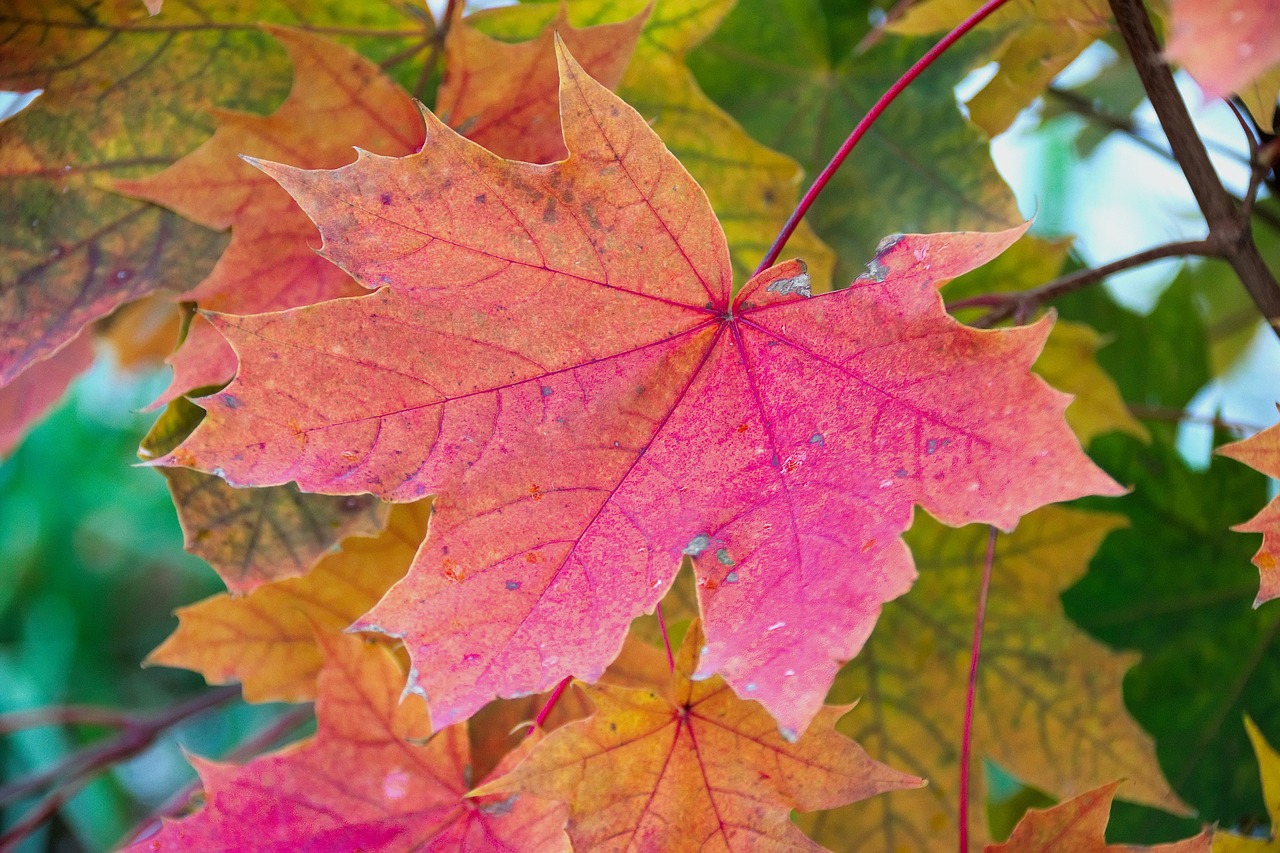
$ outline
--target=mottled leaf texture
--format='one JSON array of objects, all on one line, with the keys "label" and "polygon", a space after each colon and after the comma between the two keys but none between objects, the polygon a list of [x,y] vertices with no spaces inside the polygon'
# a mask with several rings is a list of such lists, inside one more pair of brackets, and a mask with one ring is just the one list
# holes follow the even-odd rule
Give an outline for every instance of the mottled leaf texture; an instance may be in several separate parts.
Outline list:
[{"label": "mottled leaf texture", "polygon": [[[367,59],[332,40],[298,30],[267,29],[286,49],[293,68],[293,85],[284,103],[269,116],[213,110],[219,128],[210,139],[163,171],[144,179],[113,182],[113,188],[130,196],[158,203],[210,229],[232,231],[231,241],[209,276],[181,297],[210,310],[238,314],[272,311],[365,292],[348,274],[317,255],[313,249],[318,237],[315,226],[278,184],[240,158],[241,154],[274,159],[290,159],[307,168],[333,169],[353,160],[353,145],[381,154],[400,155],[416,151],[421,145],[421,122],[412,99]],[[234,373],[235,359],[224,340],[199,319],[173,359],[175,380],[166,398],[203,386],[224,384]]]},{"label": "mottled leaf texture", "polygon": [[465,137],[502,157],[533,163],[548,163],[566,156],[558,112],[559,77],[552,47],[556,33],[587,72],[608,89],[616,89],[629,63],[648,15],[647,10],[621,22],[580,29],[571,26],[563,4],[555,20],[533,40],[512,45],[494,40],[460,20],[450,29],[445,51],[446,73],[437,95],[436,114]]},{"label": "mottled leaf texture", "polygon": [[106,179],[136,176],[168,164],[203,141],[212,129],[205,109],[210,105],[266,111],[277,103],[288,80],[286,59],[257,28],[261,20],[302,26],[341,22],[348,35],[381,30],[378,55],[388,55],[424,33],[424,18],[395,0],[291,2],[284,0],[235,0],[173,4],[152,18],[137,0],[109,0],[92,4],[71,0],[0,0],[0,89],[42,93],[27,109],[0,124],[0,206],[10,215],[0,238],[0,385],[69,342],[84,325],[123,303],[159,288],[181,290],[204,277],[224,242],[220,236],[169,212],[101,189]]},{"label": "mottled leaf texture", "polygon": [[[1112,652],[1077,629],[1065,617],[1057,594],[1083,575],[1091,557],[1108,533],[1124,525],[1123,517],[1049,507],[1027,516],[1012,534],[998,538],[979,673],[972,742],[975,758],[991,758],[1027,783],[1057,796],[1068,797],[1120,776],[1127,777],[1126,798],[1185,812],[1160,772],[1152,740],[1126,712],[1121,683],[1136,656]],[[817,842],[839,849],[844,838],[861,838],[859,850],[877,853],[953,851],[957,829],[958,733],[962,731],[976,595],[985,561],[987,531],[979,526],[953,530],[920,516],[906,537],[919,566],[920,578],[910,594],[888,605],[866,647],[838,676],[832,697],[835,702],[860,697],[868,713],[847,716],[838,729],[863,745],[874,758],[930,780],[926,790],[889,793],[869,808],[847,808],[803,817],[798,822]],[[980,841],[986,833],[981,784],[971,796],[970,827]]]},{"label": "mottled leaf texture", "polygon": [[[1263,544],[1252,560],[1260,571],[1260,585],[1255,607],[1280,595],[1280,497],[1271,502],[1249,521],[1232,528],[1237,531],[1263,533]],[[1280,425],[1275,425],[1247,439],[1220,447],[1217,452],[1247,465],[1271,477],[1280,477]]]},{"label": "mottled leaf texture", "polygon": [[[970,119],[992,137],[1008,129],[1018,113],[1043,93],[1055,77],[1088,46],[1111,29],[1110,12],[1106,0],[1015,0],[991,15],[981,27],[1000,34],[989,57],[999,64],[995,76],[967,102]],[[890,31],[906,35],[936,35],[950,30],[979,8],[982,4],[973,0],[926,0],[910,7],[902,18],[887,25]]]},{"label": "mottled leaf texture", "polygon": [[1252,719],[1246,716],[1244,724],[1256,756],[1261,780],[1265,808],[1270,820],[1270,827],[1266,837],[1246,836],[1220,829],[1214,833],[1212,853],[1272,853],[1280,842],[1280,754],[1271,745]]},{"label": "mottled leaf texture", "polygon": [[576,849],[632,851],[771,850],[820,850],[789,821],[789,811],[821,809],[865,799],[888,790],[923,785],[923,781],[871,760],[856,743],[833,731],[834,724],[850,707],[823,706],[810,730],[796,741],[781,739],[773,719],[756,703],[738,699],[719,677],[695,681],[696,656],[704,638],[696,622],[686,635],[673,676],[672,699],[647,691],[607,686],[582,686],[597,710],[590,718],[568,724],[547,737],[513,772],[478,789],[477,793],[512,793],[554,798],[570,805],[568,833]]},{"label": "mottled leaf texture", "polygon": [[[703,93],[685,63],[685,55],[714,31],[735,0],[629,0],[577,0],[567,3],[569,18],[582,27],[607,25],[652,9],[618,91],[644,118],[705,191],[728,240],[736,283],[744,283],[759,262],[797,201],[801,170],[796,161],[753,140],[740,125]],[[559,15],[552,4],[523,4],[477,13],[462,23],[504,40],[525,40],[533,37]],[[789,250],[806,259],[814,293],[830,290],[834,257],[803,220],[788,244]]]},{"label": "mottled leaf texture", "polygon": [[1177,842],[1152,846],[1124,845],[1110,845],[1105,842],[1104,835],[1114,794],[1121,782],[1114,782],[1085,793],[1050,809],[1029,811],[1015,829],[1009,840],[1003,844],[986,846],[985,853],[1209,853],[1212,833],[1209,829],[1192,838]]},{"label": "mottled leaf texture", "polygon": [[30,428],[54,406],[75,378],[92,363],[94,356],[92,337],[89,330],[84,330],[66,346],[50,357],[34,364],[14,381],[0,388],[0,460],[15,449]]},{"label": "mottled leaf texture", "polygon": [[180,667],[200,672],[211,685],[240,681],[247,702],[304,701],[315,697],[316,676],[324,662],[316,638],[318,632],[338,634],[368,610],[407,569],[425,534],[430,513],[430,501],[393,507],[385,530],[374,538],[353,537],[344,541],[339,552],[325,557],[305,576],[266,584],[238,599],[222,593],[178,610],[179,628],[147,657],[146,664]]},{"label": "mottled leaf texture", "polygon": [[1084,456],[1061,416],[1068,400],[1028,372],[1050,324],[1000,331],[969,330],[944,314],[937,285],[995,255],[1021,233],[903,236],[886,242],[870,273],[845,291],[809,298],[803,263],[791,261],[760,274],[732,300],[727,245],[703,194],[639,116],[562,53],[562,109],[569,159],[546,167],[504,161],[460,137],[428,113],[424,151],[401,160],[370,155],[331,173],[264,164],[321,226],[325,254],[365,283],[388,285],[371,296],[253,317],[216,317],[242,362],[234,384],[204,401],[209,417],[165,462],[219,470],[233,484],[297,483],[308,492],[371,493],[399,502],[439,493],[431,533],[408,575],[358,626],[403,637],[437,728],[464,719],[492,698],[544,690],[569,673],[593,682],[617,653],[632,618],[655,608],[685,554],[693,557],[708,640],[699,675],[722,673],[739,694],[759,699],[791,732],[801,732],[820,706],[838,665],[860,649],[883,603],[908,589],[915,573],[900,537],[917,502],[951,525],[983,520],[1007,528],[1042,503],[1120,489]]},{"label": "mottled leaf texture", "polygon": [[563,806],[528,796],[467,798],[469,753],[465,725],[452,726],[431,737],[426,714],[416,697],[400,702],[404,670],[385,649],[346,635],[319,635],[326,656],[318,687],[316,736],[310,741],[237,766],[192,759],[204,786],[205,806],[197,813],[179,821],[167,821],[157,835],[133,845],[131,851],[261,851],[283,853],[353,850],[380,851],[567,851]]},{"label": "mottled leaf texture", "polygon": [[301,494],[294,485],[255,489],[235,489],[217,477],[183,469],[165,471],[183,532],[186,550],[210,563],[233,594],[244,594],[266,582],[303,575],[336,543],[349,536],[370,536],[386,524],[388,505],[369,495],[334,496]]},{"label": "mottled leaf texture", "polygon": [[1171,0],[1171,30],[1165,53],[1169,59],[1182,65],[1201,87],[1207,99],[1225,98],[1248,87],[1257,78],[1280,64],[1280,0]]}]

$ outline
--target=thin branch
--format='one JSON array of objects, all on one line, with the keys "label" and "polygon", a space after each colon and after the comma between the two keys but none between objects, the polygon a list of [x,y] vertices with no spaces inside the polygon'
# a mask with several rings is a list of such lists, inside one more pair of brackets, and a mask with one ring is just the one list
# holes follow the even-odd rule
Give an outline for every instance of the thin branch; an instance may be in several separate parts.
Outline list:
[{"label": "thin branch", "polygon": [[959,785],[959,853],[968,853],[969,847],[968,821],[973,709],[976,694],[982,636],[985,622],[986,609],[995,554],[995,548],[998,532],[996,527],[990,526],[989,533],[977,604],[966,695],[966,702],[962,736]]},{"label": "thin branch", "polygon": [[[228,753],[222,760],[237,762],[242,762],[255,757],[282,740],[290,733],[311,719],[315,711],[310,704],[298,706],[280,715],[270,724]],[[121,843],[121,847],[130,845],[148,837],[159,828],[163,817],[175,817],[184,809],[201,787],[200,780],[196,779],[176,792],[129,833]]]},{"label": "thin branch", "polygon": [[1218,416],[1201,416],[1180,409],[1129,402],[1125,402],[1126,406],[1133,415],[1141,419],[1178,423],[1194,423],[1224,430],[1238,436],[1243,437],[1262,431],[1265,427],[1259,425],[1225,420]]},{"label": "thin branch", "polygon": [[240,689],[237,684],[203,693],[177,706],[155,714],[135,716],[121,723],[121,731],[107,740],[93,744],[71,755],[50,769],[33,774],[0,787],[0,805],[52,785],[68,785],[101,772],[114,764],[138,754],[146,749],[166,730],[190,718],[238,697]]},{"label": "thin branch", "polygon": [[1095,284],[1114,274],[1158,260],[1174,257],[1199,256],[1214,256],[1218,254],[1213,244],[1207,240],[1173,242],[1148,249],[1095,268],[1080,270],[1036,287],[1021,291],[977,295],[957,300],[946,305],[949,311],[966,308],[987,307],[993,309],[971,325],[986,328],[1011,317],[1018,323],[1024,323],[1042,306],[1052,300]]},{"label": "thin branch", "polygon": [[440,24],[430,39],[430,48],[413,91],[414,97],[421,101],[425,98],[426,90],[444,47],[447,38],[452,27],[462,14],[463,4],[460,0],[448,0]]},{"label": "thin branch", "polygon": [[1275,332],[1280,335],[1280,287],[1253,242],[1249,219],[1242,214],[1235,200],[1224,188],[1215,171],[1173,79],[1142,0],[1108,0],[1136,69],[1168,140],[1172,152],[1184,174],[1209,227],[1209,240],[1214,243],[1218,253],[1233,267],[1256,306]]},{"label": "thin branch", "polygon": [[53,706],[44,708],[8,713],[0,716],[0,735],[7,735],[21,730],[58,725],[86,725],[119,728],[126,726],[134,719],[133,715],[119,710],[94,706]]},{"label": "thin branch", "polygon": [[[1121,133],[1140,146],[1170,162],[1177,162],[1172,152],[1148,138],[1131,120],[1102,111],[1091,101],[1072,91],[1050,86],[1046,93],[1060,101],[1064,107],[1086,119],[1116,132]],[[1249,212],[1260,221],[1280,233],[1280,215],[1267,208],[1253,207]],[[1217,151],[1241,159],[1238,152],[1216,143],[1210,143]]]},{"label": "thin branch", "polygon": [[887,107],[925,70],[958,40],[1005,4],[1008,0],[988,0],[981,7],[946,35],[904,73],[872,106],[816,178],[789,217],[758,267],[755,274],[762,272],[773,264],[806,213],[857,144]]}]

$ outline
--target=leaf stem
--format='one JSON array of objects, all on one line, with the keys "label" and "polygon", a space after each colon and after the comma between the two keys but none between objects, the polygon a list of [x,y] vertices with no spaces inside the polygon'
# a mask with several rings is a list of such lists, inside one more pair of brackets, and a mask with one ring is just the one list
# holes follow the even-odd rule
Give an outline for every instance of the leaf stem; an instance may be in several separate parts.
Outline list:
[{"label": "leaf stem", "polygon": [[1280,284],[1266,265],[1254,242],[1249,219],[1222,185],[1210,161],[1204,144],[1179,93],[1142,0],[1109,0],[1112,12],[1142,83],[1168,140],[1172,153],[1182,170],[1209,228],[1209,240],[1215,244],[1220,255],[1231,265],[1260,312],[1275,332],[1280,336]]},{"label": "leaf stem", "polygon": [[675,667],[674,656],[662,608],[661,601],[656,606],[656,614],[659,627],[669,665],[669,670],[674,673]]},{"label": "leaf stem", "polygon": [[969,853],[969,838],[968,823],[973,710],[976,692],[981,643],[985,620],[986,608],[995,553],[995,548],[998,532],[996,527],[990,525],[983,571],[977,605],[966,696],[961,749],[959,787],[959,853]]},{"label": "leaf stem", "polygon": [[1095,284],[1116,273],[1165,258],[1192,256],[1222,256],[1217,247],[1208,240],[1172,242],[1148,249],[1095,268],[1080,270],[1036,287],[1021,291],[977,295],[960,299],[947,304],[948,311],[978,307],[991,307],[991,312],[971,324],[984,329],[1012,316],[1019,323],[1026,322],[1038,307],[1054,299]]},{"label": "leaf stem", "polygon": [[789,217],[756,270],[757,275],[774,264],[803,217],[860,140],[889,105],[926,69],[957,41],[1007,2],[1007,0],[988,0],[982,6],[948,33],[904,73],[872,106],[816,178]]},{"label": "leaf stem", "polygon": [[572,680],[572,676],[566,676],[554,688],[548,700],[538,714],[529,732],[530,736],[535,730],[541,730],[554,707]]}]

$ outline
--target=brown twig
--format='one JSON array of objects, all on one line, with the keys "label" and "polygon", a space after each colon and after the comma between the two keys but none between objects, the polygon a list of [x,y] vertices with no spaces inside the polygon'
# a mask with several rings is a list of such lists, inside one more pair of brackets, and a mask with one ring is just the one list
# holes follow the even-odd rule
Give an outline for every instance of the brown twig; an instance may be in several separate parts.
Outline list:
[{"label": "brown twig", "polygon": [[1160,245],[1111,262],[1096,268],[1085,269],[1066,275],[1040,286],[1021,291],[987,294],[964,298],[947,304],[950,311],[966,308],[987,307],[993,309],[971,325],[986,328],[1011,317],[1018,323],[1023,323],[1030,319],[1038,308],[1054,299],[1095,284],[1116,273],[1162,259],[1175,257],[1216,255],[1215,247],[1207,240],[1193,241],[1181,241]]},{"label": "brown twig", "polygon": [[1210,426],[1216,429],[1221,429],[1242,437],[1262,431],[1264,427],[1257,425],[1225,420],[1217,416],[1200,416],[1180,409],[1136,403],[1126,402],[1126,406],[1133,415],[1143,420],[1154,420],[1175,423],[1192,423]]},{"label": "brown twig", "polygon": [[458,0],[448,0],[447,4],[438,27],[430,40],[430,48],[413,91],[413,96],[422,102],[425,98],[427,87],[453,24],[461,17],[463,3]]},{"label": "brown twig", "polygon": [[[239,685],[231,685],[200,694],[174,707],[157,713],[122,715],[115,723],[121,731],[105,741],[93,744],[71,755],[50,769],[38,772],[0,787],[0,803],[8,802],[45,788],[56,786],[21,820],[0,838],[0,849],[15,843],[35,829],[92,777],[119,762],[137,755],[152,745],[158,736],[171,727],[231,700],[239,695]],[[29,715],[33,712],[20,712]]]},{"label": "brown twig", "polygon": [[1254,242],[1248,217],[1243,215],[1235,199],[1225,189],[1213,168],[1203,141],[1198,134],[1161,52],[1161,48],[1142,0],[1109,0],[1112,11],[1140,78],[1169,142],[1172,153],[1182,170],[1208,226],[1208,241],[1214,245],[1215,253],[1231,264],[1256,306],[1275,332],[1280,336],[1280,285],[1265,263]]},{"label": "brown twig", "polygon": [[[1047,94],[1061,102],[1062,106],[1085,119],[1124,135],[1132,141],[1154,154],[1171,162],[1177,162],[1172,152],[1148,138],[1132,120],[1100,110],[1095,103],[1073,91],[1051,86],[1046,90]],[[1267,208],[1251,207],[1247,212],[1280,233],[1280,215]],[[1238,151],[1214,142],[1209,142],[1215,150],[1243,161]],[[1239,203],[1244,204],[1243,199],[1235,199]]]}]

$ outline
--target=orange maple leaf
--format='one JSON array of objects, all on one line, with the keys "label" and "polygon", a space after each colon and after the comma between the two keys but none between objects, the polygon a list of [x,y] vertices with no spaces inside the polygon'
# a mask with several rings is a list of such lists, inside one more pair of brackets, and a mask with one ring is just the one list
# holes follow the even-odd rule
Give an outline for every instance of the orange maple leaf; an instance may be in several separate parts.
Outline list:
[{"label": "orange maple leaf", "polygon": [[[1266,506],[1252,519],[1231,529],[1243,532],[1263,533],[1263,544],[1252,560],[1260,572],[1260,588],[1254,603],[1255,607],[1280,595],[1280,497]],[[1275,425],[1249,438],[1218,448],[1218,453],[1241,462],[1271,477],[1280,477],[1280,425]]]}]

